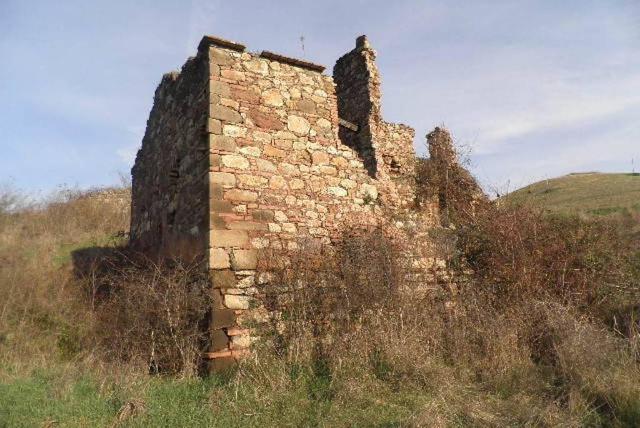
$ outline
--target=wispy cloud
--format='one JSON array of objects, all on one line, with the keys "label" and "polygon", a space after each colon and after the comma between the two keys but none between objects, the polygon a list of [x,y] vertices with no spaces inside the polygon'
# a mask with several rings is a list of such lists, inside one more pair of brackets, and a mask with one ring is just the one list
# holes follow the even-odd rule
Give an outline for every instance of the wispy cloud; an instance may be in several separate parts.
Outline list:
[{"label": "wispy cloud", "polygon": [[633,0],[504,1],[498,0],[457,3],[444,0],[387,2],[381,0],[339,1],[225,2],[218,0],[131,2],[115,0],[55,2],[6,0],[0,3],[0,80],[8,84],[0,85],[0,144],[3,150],[0,169],[15,177],[18,185],[46,188],[72,179],[81,185],[96,185],[112,179],[113,171],[129,169],[141,141],[155,86],[164,72],[180,67],[188,55],[194,55],[199,38],[206,32],[245,42],[252,49],[269,49],[291,55],[302,55],[299,37],[305,34],[307,58],[330,66],[343,53],[352,48],[356,35],[367,33],[378,51],[383,80],[383,108],[386,119],[406,123],[416,128],[420,146],[424,136],[433,126],[445,123],[461,142],[474,144],[473,169],[487,185],[530,181],[541,177],[583,169],[619,170],[627,167],[630,157],[640,158],[640,129],[636,126],[640,111],[640,4]]}]

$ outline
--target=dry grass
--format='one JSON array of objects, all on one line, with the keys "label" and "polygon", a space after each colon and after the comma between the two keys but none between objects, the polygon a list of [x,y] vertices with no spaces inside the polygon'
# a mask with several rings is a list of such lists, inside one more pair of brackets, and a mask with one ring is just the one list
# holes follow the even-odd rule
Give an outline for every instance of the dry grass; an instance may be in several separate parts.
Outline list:
[{"label": "dry grass", "polygon": [[[572,219],[550,218],[531,211],[501,210],[475,213],[453,232],[455,247],[448,262],[451,269],[475,269],[465,282],[419,299],[406,292],[398,250],[380,231],[349,239],[335,250],[309,246],[278,272],[278,280],[264,290],[278,315],[257,345],[259,350],[233,373],[204,379],[192,377],[194,346],[201,338],[197,322],[206,304],[191,266],[154,264],[148,261],[123,264],[88,283],[75,277],[71,264],[72,251],[94,246],[119,249],[128,226],[127,206],[104,199],[73,194],[46,205],[0,215],[0,426],[37,426],[47,423],[68,426],[637,426],[640,422],[640,361],[637,287],[640,271],[634,253],[639,247],[615,225]],[[149,376],[149,366],[177,372],[184,376]]]},{"label": "dry grass", "polygon": [[[377,234],[349,242],[348,248],[330,252],[320,249],[306,248],[302,257],[280,273],[278,284],[285,284],[288,293],[280,304],[281,315],[264,350],[241,370],[243,386],[259,396],[267,384],[277,390],[295,390],[299,378],[304,378],[305,392],[317,406],[314,421],[330,424],[349,425],[343,417],[359,405],[376,406],[382,418],[393,415],[393,419],[414,426],[572,426],[595,425],[634,426],[640,423],[640,369],[633,343],[637,330],[630,336],[618,335],[610,326],[587,310],[582,300],[578,303],[561,293],[541,291],[542,283],[528,289],[517,282],[529,279],[518,274],[505,275],[502,280],[515,286],[507,295],[502,287],[487,287],[495,277],[479,275],[460,287],[457,295],[440,300],[431,296],[418,300],[410,293],[402,292],[402,276],[383,274],[398,271],[395,249]],[[516,255],[517,264],[531,264],[526,258],[536,257],[535,252]],[[552,257],[579,258],[580,254],[555,252]],[[261,407],[275,404],[267,394]],[[553,277],[546,277],[548,287],[554,286]],[[498,263],[503,254],[499,252],[493,255]],[[547,219],[536,217],[541,227]],[[367,424],[377,419],[367,414]],[[501,240],[506,252],[510,243]]]}]

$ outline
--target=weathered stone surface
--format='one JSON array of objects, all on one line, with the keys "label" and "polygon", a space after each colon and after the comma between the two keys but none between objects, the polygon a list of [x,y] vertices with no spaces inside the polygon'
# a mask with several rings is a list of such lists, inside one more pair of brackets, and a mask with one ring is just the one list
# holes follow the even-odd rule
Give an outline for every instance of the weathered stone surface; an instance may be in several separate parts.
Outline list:
[{"label": "weathered stone surface", "polygon": [[267,160],[263,159],[259,159],[255,161],[257,162],[256,163],[259,171],[273,172],[277,170],[276,169],[275,165],[271,162]]},{"label": "weathered stone surface", "polygon": [[231,265],[234,270],[251,270],[256,268],[258,256],[256,250],[233,250],[231,258]]},{"label": "weathered stone surface", "polygon": [[295,108],[300,111],[306,113],[311,114],[315,114],[316,112],[316,107],[315,103],[311,100],[307,99],[302,99],[304,100],[300,100],[295,103]]},{"label": "weathered stone surface", "polygon": [[272,189],[284,189],[288,186],[286,180],[281,176],[277,176],[275,175],[270,178],[269,183],[269,187]]},{"label": "weathered stone surface", "polygon": [[222,130],[222,126],[220,120],[219,120],[211,118],[208,119],[207,128],[207,132],[214,134],[221,134]]},{"label": "weathered stone surface", "polygon": [[271,130],[280,130],[284,129],[284,125],[280,119],[276,116],[268,113],[262,112],[256,109],[251,109],[249,115],[249,116],[256,126],[260,128]]},{"label": "weathered stone surface", "polygon": [[210,269],[226,269],[230,268],[230,262],[229,255],[225,249],[221,248],[215,248],[210,250],[210,256],[209,265]]},{"label": "weathered stone surface", "polygon": [[221,172],[210,172],[210,179],[212,183],[220,184],[224,187],[235,187],[236,183],[236,178],[233,174],[229,173]]},{"label": "weathered stone surface", "polygon": [[328,193],[338,197],[343,197],[347,196],[348,191],[341,187],[328,187],[327,189]]},{"label": "weathered stone surface", "polygon": [[224,302],[226,307],[230,309],[234,309],[238,310],[249,309],[250,303],[250,298],[246,296],[238,295],[225,295]]},{"label": "weathered stone surface", "polygon": [[210,115],[212,118],[217,119],[231,123],[242,123],[243,120],[241,115],[237,112],[228,107],[220,105],[212,105],[210,111]]},{"label": "weathered stone surface", "polygon": [[248,71],[263,75],[267,75],[269,70],[268,66],[266,61],[258,59],[247,61],[243,63],[244,68]]},{"label": "weathered stone surface", "polygon": [[236,325],[236,317],[235,312],[231,309],[224,309],[220,310],[215,310],[211,318],[211,323],[210,327],[212,330],[230,327]]},{"label": "weathered stone surface", "polygon": [[282,95],[279,90],[275,89],[270,89],[263,92],[262,96],[262,100],[265,105],[270,106],[279,107],[283,106],[284,102]]},{"label": "weathered stone surface", "polygon": [[209,53],[210,62],[217,65],[230,65],[233,61],[227,52],[221,49],[217,48],[210,48]]},{"label": "weathered stone surface", "polygon": [[227,83],[219,81],[220,80],[211,80],[210,83],[210,90],[211,94],[218,95],[221,97],[228,97],[231,95],[231,91],[229,86]]},{"label": "weathered stone surface", "polygon": [[249,162],[244,156],[236,155],[222,155],[221,160],[223,165],[230,168],[241,169],[245,169],[249,168]]},{"label": "weathered stone surface", "polygon": [[[240,230],[215,230],[210,232],[210,245],[212,247],[212,253],[217,252],[219,257],[220,255],[218,249],[225,247],[242,247],[248,244],[248,235],[246,231]],[[228,259],[228,253],[227,255],[227,261]]]},{"label": "weathered stone surface", "polygon": [[290,115],[287,120],[287,128],[291,131],[297,135],[301,136],[308,135],[310,128],[310,124],[305,118],[298,116],[294,115]]},{"label": "weathered stone surface", "polygon": [[268,180],[264,177],[256,175],[244,174],[239,174],[238,178],[240,185],[244,187],[263,187],[267,184]]},{"label": "weathered stone surface", "polygon": [[226,136],[211,134],[209,136],[209,145],[210,149],[215,150],[219,150],[233,152],[235,151],[237,147],[233,138]]},{"label": "weathered stone surface", "polygon": [[252,221],[244,220],[239,221],[232,221],[227,224],[228,229],[233,230],[268,230],[268,226],[264,223]]},{"label": "weathered stone surface", "polygon": [[246,147],[242,147],[239,151],[240,153],[245,155],[254,157],[258,157],[261,155],[261,151],[258,147],[248,146]]},{"label": "weathered stone surface", "polygon": [[228,200],[236,202],[252,202],[257,200],[258,196],[256,192],[252,191],[237,189],[233,189],[226,192],[224,197]]},{"label": "weathered stone surface", "polygon": [[223,125],[223,135],[230,137],[244,137],[247,133],[247,129],[244,127],[233,125]]},{"label": "weathered stone surface", "polygon": [[226,334],[222,329],[212,330],[210,336],[210,344],[209,351],[217,351],[228,348],[229,343],[229,338]]},{"label": "weathered stone surface", "polygon": [[237,280],[233,271],[228,269],[224,270],[217,270],[210,273],[210,281],[214,289],[226,288],[230,288],[235,286]]},{"label": "weathered stone surface", "polygon": [[313,164],[318,165],[328,164],[330,159],[328,154],[325,152],[320,151],[316,151],[312,153],[312,160]]},{"label": "weathered stone surface", "polygon": [[241,81],[245,80],[245,73],[234,70],[225,69],[221,69],[220,75],[223,78],[235,81]]}]

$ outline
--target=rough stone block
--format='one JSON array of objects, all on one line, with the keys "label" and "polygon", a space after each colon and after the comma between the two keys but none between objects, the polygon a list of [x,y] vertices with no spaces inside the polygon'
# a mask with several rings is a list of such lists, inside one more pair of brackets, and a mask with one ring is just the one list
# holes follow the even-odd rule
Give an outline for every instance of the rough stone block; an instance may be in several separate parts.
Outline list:
[{"label": "rough stone block", "polygon": [[226,136],[213,134],[209,134],[209,145],[210,149],[215,150],[219,150],[232,152],[236,151],[237,147],[233,138]]},{"label": "rough stone block", "polygon": [[254,219],[258,221],[272,221],[274,218],[274,212],[271,210],[258,209],[260,210],[252,210],[251,214],[253,218]]},{"label": "rough stone block", "polygon": [[245,79],[245,75],[244,73],[239,71],[226,69],[222,69],[220,73],[220,77],[234,81],[244,81]]},{"label": "rough stone block", "polygon": [[305,113],[311,114],[315,114],[316,112],[316,107],[315,103],[311,100],[307,99],[303,99],[295,102],[294,107],[295,105],[295,109]]},{"label": "rough stone block", "polygon": [[268,89],[262,93],[262,101],[265,105],[275,107],[280,107],[284,105],[284,101],[282,95],[279,90],[275,89]]},{"label": "rough stone block", "polygon": [[216,80],[210,80],[209,86],[211,94],[219,95],[219,96],[227,98],[231,96],[231,93],[229,85],[227,83]]},{"label": "rough stone block", "polygon": [[209,52],[209,60],[211,64],[220,65],[228,65],[232,64],[233,60],[232,59],[227,52],[223,50],[218,48],[210,47]]},{"label": "rough stone block", "polygon": [[248,174],[241,174],[237,176],[240,183],[241,187],[265,187],[268,182],[267,178],[261,176]]},{"label": "rough stone block", "polygon": [[211,322],[210,329],[217,329],[231,327],[236,325],[236,316],[234,311],[230,309],[214,310],[211,318]]},{"label": "rough stone block", "polygon": [[232,98],[244,103],[257,105],[260,101],[260,95],[252,91],[239,88],[232,88]]},{"label": "rough stone block", "polygon": [[277,158],[285,158],[286,156],[286,151],[277,148],[270,145],[266,145],[263,149],[263,152],[265,156]]},{"label": "rough stone block", "polygon": [[344,197],[348,194],[347,190],[341,187],[328,187],[327,190],[328,193],[338,197]]},{"label": "rough stone block", "polygon": [[228,309],[243,310],[249,309],[250,305],[250,298],[246,296],[238,295],[225,295],[224,301]]},{"label": "rough stone block", "polygon": [[256,159],[256,164],[258,168],[258,170],[265,172],[272,172],[276,171],[276,166],[271,162],[267,160],[263,159]]},{"label": "rough stone block", "polygon": [[211,118],[208,118],[207,128],[207,132],[211,133],[212,134],[221,134],[222,130],[222,126],[220,120],[215,119]]},{"label": "rough stone block", "polygon": [[256,109],[251,109],[249,113],[249,117],[255,125],[259,128],[271,130],[280,130],[284,129],[284,125],[280,119],[276,116],[271,114],[260,111]]},{"label": "rough stone block", "polygon": [[269,183],[269,187],[272,189],[286,189],[287,187],[287,183],[284,177],[275,175],[270,178]]},{"label": "rough stone block", "polygon": [[210,238],[209,243],[212,248],[229,247],[242,247],[247,245],[249,241],[247,232],[243,230],[214,230],[210,232]]},{"label": "rough stone block", "polygon": [[238,189],[233,189],[225,192],[225,199],[236,202],[253,202],[257,200],[258,196],[256,192]]},{"label": "rough stone block", "polygon": [[223,199],[224,189],[222,185],[216,183],[210,182],[209,185],[209,196],[210,200],[221,200]]},{"label": "rough stone block", "polygon": [[215,271],[210,271],[210,279],[212,287],[216,289],[224,288],[228,288],[235,287],[236,283],[236,278],[234,272],[230,270],[219,270]]},{"label": "rough stone block", "polygon": [[234,270],[251,270],[256,268],[257,264],[257,250],[234,250],[232,253],[231,263]]},{"label": "rough stone block", "polygon": [[295,134],[299,136],[304,136],[308,134],[310,129],[310,124],[305,118],[298,116],[294,115],[290,115],[287,120],[287,128]]},{"label": "rough stone block", "polygon": [[210,172],[209,176],[210,178],[210,182],[222,185],[224,187],[235,187],[236,183],[236,178],[234,174],[223,172]]},{"label": "rough stone block", "polygon": [[248,130],[244,127],[239,126],[235,125],[223,125],[223,135],[230,137],[234,137],[234,138],[247,136],[246,135]]},{"label": "rough stone block", "polygon": [[220,157],[223,165],[230,168],[241,169],[245,169],[249,168],[249,162],[244,156],[238,155],[224,155]]},{"label": "rough stone block", "polygon": [[230,340],[226,333],[221,329],[218,329],[210,331],[210,338],[209,351],[212,352],[223,350],[228,348]]},{"label": "rough stone block", "polygon": [[209,251],[209,269],[230,269],[230,263],[229,254],[224,249],[220,248],[211,248]]},{"label": "rough stone block", "polygon": [[210,201],[210,212],[217,213],[229,213],[233,212],[233,208],[234,208],[233,204],[228,201],[224,200],[212,199]]},{"label": "rough stone block", "polygon": [[225,220],[221,217],[215,213],[210,213],[209,227],[210,229],[221,230],[227,229],[227,224]]},{"label": "rough stone block", "polygon": [[312,156],[312,163],[315,165],[319,165],[328,164],[330,159],[329,155],[325,152],[321,151],[314,151],[311,156]]},{"label": "rough stone block", "polygon": [[238,221],[230,222],[227,226],[229,230],[268,230],[267,224],[258,222],[250,221],[246,221]]},{"label": "rough stone block", "polygon": [[243,121],[242,116],[236,111],[228,107],[220,105],[212,105],[210,109],[210,118],[217,119],[231,123],[242,123]]}]

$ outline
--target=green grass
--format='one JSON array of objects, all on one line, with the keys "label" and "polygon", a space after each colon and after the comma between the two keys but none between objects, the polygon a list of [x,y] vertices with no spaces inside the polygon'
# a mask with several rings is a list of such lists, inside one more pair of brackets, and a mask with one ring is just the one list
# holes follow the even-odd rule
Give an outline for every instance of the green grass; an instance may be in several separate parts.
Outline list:
[{"label": "green grass", "polygon": [[108,425],[113,419],[121,404],[117,396],[99,393],[99,383],[89,377],[79,376],[71,382],[64,381],[60,376],[60,372],[50,370],[44,371],[40,370],[27,377],[20,377],[0,385],[0,427],[26,427],[41,426],[46,423],[55,423],[70,427],[79,427]]},{"label": "green grass", "polygon": [[[204,379],[177,379],[169,377],[139,377],[125,380],[102,376],[96,372],[61,364],[49,364],[47,368],[34,370],[29,374],[16,375],[0,384],[0,427],[27,427],[42,426],[48,423],[66,427],[122,426],[127,427],[178,427],[293,426],[400,426],[428,400],[421,392],[409,389],[390,391],[384,383],[374,380],[368,385],[360,385],[353,395],[328,396],[317,392],[327,388],[321,376],[309,373],[297,377],[285,385],[275,385],[273,390],[267,389],[264,382],[248,379],[242,382],[232,382],[233,377],[215,376]],[[119,418],[120,408],[132,401],[143,404],[145,410],[131,417]],[[276,369],[270,376],[279,375]]]},{"label": "green grass", "polygon": [[535,183],[513,192],[506,196],[506,200],[518,203],[526,202],[559,213],[583,213],[598,216],[605,216],[618,213],[631,212],[640,212],[640,174],[634,174],[576,173]]}]

